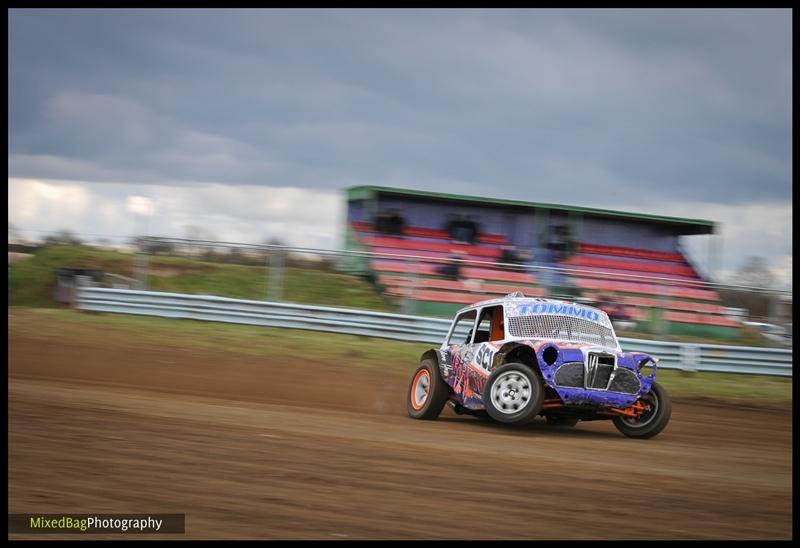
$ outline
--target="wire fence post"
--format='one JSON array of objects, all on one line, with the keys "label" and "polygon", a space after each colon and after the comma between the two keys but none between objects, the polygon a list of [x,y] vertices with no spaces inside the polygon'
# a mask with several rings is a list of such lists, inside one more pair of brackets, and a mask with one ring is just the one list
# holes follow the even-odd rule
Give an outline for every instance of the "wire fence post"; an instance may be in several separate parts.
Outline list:
[{"label": "wire fence post", "polygon": [[268,278],[267,276],[268,286],[268,293],[267,297],[269,301],[278,302],[282,300],[283,287],[284,255],[282,250],[270,250],[268,253],[267,264]]},{"label": "wire fence post", "polygon": [[411,283],[406,290],[403,302],[403,312],[406,314],[414,314],[416,310],[416,299],[418,284],[419,261],[415,259],[411,263],[412,268]]},{"label": "wire fence post", "polygon": [[149,263],[147,241],[143,239],[138,240],[137,250],[134,259],[134,279],[136,280],[137,288],[140,290],[148,290],[148,274]]},{"label": "wire fence post", "polygon": [[784,323],[783,315],[781,310],[780,301],[777,293],[770,291],[766,292],[766,296],[768,303],[768,308],[767,312],[768,316],[768,321],[773,324],[779,325]]}]

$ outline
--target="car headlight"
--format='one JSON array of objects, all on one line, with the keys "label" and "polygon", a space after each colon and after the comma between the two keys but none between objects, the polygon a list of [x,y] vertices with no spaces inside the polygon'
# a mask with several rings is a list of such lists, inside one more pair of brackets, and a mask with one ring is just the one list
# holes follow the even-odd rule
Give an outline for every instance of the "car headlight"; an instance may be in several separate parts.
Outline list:
[{"label": "car headlight", "polygon": [[641,376],[646,378],[652,376],[654,372],[656,366],[659,360],[656,358],[649,358],[649,357],[640,361],[638,368],[639,372]]}]

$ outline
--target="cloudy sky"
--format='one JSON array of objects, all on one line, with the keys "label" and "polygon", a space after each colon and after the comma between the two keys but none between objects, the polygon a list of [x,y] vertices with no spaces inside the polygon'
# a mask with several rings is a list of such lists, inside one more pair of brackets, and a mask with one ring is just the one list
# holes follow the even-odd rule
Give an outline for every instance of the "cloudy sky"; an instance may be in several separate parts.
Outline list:
[{"label": "cloudy sky", "polygon": [[[344,205],[341,189],[356,184],[392,186],[711,219],[722,224],[723,271],[733,271],[750,255],[762,255],[784,280],[791,270],[791,114],[791,10],[442,10],[110,10],[10,10],[9,15],[9,220],[27,238],[64,228],[91,237],[123,238],[143,229],[125,207],[128,195],[153,198],[156,212],[146,230],[152,234],[182,237],[198,225],[220,239],[254,242],[273,236],[296,245],[340,248]],[[703,260],[707,244],[690,243]]]}]

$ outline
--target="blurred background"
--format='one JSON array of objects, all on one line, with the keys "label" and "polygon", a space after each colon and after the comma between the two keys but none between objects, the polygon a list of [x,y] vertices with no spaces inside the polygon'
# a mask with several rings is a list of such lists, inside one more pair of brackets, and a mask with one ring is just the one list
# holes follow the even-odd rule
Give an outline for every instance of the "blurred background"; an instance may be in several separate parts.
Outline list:
[{"label": "blurred background", "polygon": [[[622,336],[653,337],[663,340],[746,344],[761,346],[792,346],[792,292],[780,288],[763,257],[749,256],[732,278],[738,283],[724,283],[715,262],[719,262],[720,230],[713,221],[553,204],[543,204],[384,187],[363,186],[342,190],[347,214],[340,231],[345,236],[337,250],[289,246],[276,237],[257,243],[220,241],[200,220],[186,231],[197,238],[134,236],[124,245],[115,245],[66,230],[46,235],[41,241],[22,240],[9,225],[10,302],[14,305],[75,306],[77,285],[178,292],[281,302],[330,305],[448,318],[464,305],[518,291],[530,296],[573,300],[605,309]],[[141,217],[141,228],[153,213],[150,199],[133,195],[126,200],[131,216]],[[704,238],[707,255],[693,258],[685,241]]]}]

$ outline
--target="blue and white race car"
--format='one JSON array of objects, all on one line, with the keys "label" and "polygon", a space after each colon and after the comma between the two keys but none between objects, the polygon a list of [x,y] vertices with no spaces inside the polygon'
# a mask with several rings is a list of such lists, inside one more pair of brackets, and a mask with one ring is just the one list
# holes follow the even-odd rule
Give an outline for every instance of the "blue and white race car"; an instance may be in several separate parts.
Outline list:
[{"label": "blue and white race car", "polygon": [[458,414],[486,415],[499,422],[521,424],[529,422],[541,414],[551,425],[574,426],[580,421],[612,419],[619,432],[634,438],[650,438],[661,432],[670,420],[671,402],[664,388],[655,382],[657,360],[648,354],[622,351],[609,318],[602,310],[580,304],[548,299],[527,298],[517,291],[502,298],[483,301],[462,309],[457,313],[442,347],[425,352],[410,384],[407,397],[407,413],[415,419],[436,419],[448,402]]}]

